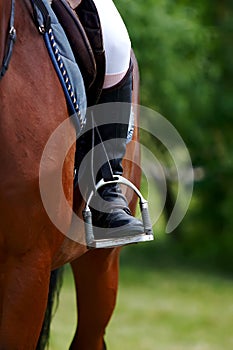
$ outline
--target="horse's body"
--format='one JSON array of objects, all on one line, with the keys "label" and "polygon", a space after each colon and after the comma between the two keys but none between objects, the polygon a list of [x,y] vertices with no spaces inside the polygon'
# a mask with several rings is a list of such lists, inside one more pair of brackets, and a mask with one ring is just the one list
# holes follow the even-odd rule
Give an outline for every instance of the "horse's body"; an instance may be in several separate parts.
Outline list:
[{"label": "horse's body", "polygon": [[[0,231],[0,350],[30,350],[36,348],[42,325],[46,308],[50,276],[52,270],[68,262],[72,262],[77,292],[78,308],[78,325],[71,349],[88,350],[103,350],[103,336],[115,305],[118,281],[118,265],[119,249],[104,249],[87,251],[86,247],[71,240],[59,232],[49,219],[43,206],[39,189],[39,165],[44,147],[51,134],[61,122],[68,118],[67,107],[64,95],[42,39],[33,21],[33,15],[30,0],[17,0],[16,5],[15,26],[17,30],[17,39],[8,71],[0,82],[0,140],[1,144],[0,159],[0,208],[1,212]],[[73,175],[75,147],[73,145],[65,161],[63,171],[63,186],[66,197],[71,207],[73,206]],[[0,63],[3,58],[10,14],[10,0],[0,0]],[[131,162],[125,162],[125,177],[139,181],[138,168]],[[52,155],[52,168],[48,168],[48,178],[56,173],[61,145],[57,145]],[[69,228],[71,221],[71,213],[61,204],[57,210],[57,215],[62,216],[64,225]],[[137,146],[131,142],[128,147],[130,158],[138,161],[139,153]],[[82,209],[82,199],[76,194],[75,200]],[[132,198],[131,209],[135,209],[135,197]],[[139,135],[134,132],[134,140]],[[74,136],[67,133],[66,138]],[[64,139],[64,144],[68,141]]]}]

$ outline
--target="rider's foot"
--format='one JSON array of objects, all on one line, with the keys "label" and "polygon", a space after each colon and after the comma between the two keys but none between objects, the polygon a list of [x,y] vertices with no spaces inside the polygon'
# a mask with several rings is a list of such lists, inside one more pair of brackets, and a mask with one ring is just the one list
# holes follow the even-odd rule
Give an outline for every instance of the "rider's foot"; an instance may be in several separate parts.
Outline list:
[{"label": "rider's foot", "polygon": [[[95,239],[108,238],[118,238],[122,237],[135,235],[144,233],[144,229],[143,225],[141,221],[132,216],[125,197],[122,193],[120,187],[116,184],[111,184],[103,187],[99,192],[100,196],[96,203],[98,209],[92,209],[92,222],[94,226],[94,231]],[[99,199],[102,203],[100,205]]]}]

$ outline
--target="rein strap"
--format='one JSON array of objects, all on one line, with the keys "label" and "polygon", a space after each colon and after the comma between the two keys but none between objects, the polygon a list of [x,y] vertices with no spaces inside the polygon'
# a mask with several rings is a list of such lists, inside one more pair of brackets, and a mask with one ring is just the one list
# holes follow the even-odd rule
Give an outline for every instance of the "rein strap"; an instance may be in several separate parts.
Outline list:
[{"label": "rein strap", "polygon": [[13,47],[16,40],[16,29],[14,28],[15,8],[15,0],[12,0],[11,3],[11,13],[9,25],[10,28],[8,34],[7,42],[5,50],[5,54],[3,60],[0,72],[0,80],[2,79],[6,72],[8,68],[12,55],[13,51]]}]

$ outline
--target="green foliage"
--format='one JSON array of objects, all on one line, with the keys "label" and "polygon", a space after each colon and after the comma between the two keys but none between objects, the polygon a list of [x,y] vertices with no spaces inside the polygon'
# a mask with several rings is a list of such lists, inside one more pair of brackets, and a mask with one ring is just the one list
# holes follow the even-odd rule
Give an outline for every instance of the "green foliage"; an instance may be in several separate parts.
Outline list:
[{"label": "green foliage", "polygon": [[[232,41],[233,27],[233,4],[229,2],[210,1],[172,0],[133,0],[118,0],[117,5],[127,25],[135,52],[138,59],[141,72],[141,103],[158,111],[169,119],[180,133],[189,149],[194,167],[201,167],[205,176],[195,184],[193,203],[188,216],[181,226],[181,239],[179,243],[192,250],[194,255],[200,258],[205,256],[216,261],[225,268],[232,269],[233,261],[231,250],[233,243],[233,217],[232,213],[233,203],[232,189],[233,167],[233,140],[232,136],[233,126],[232,120],[233,100],[232,95],[233,67],[232,63],[233,51]],[[162,151],[164,162],[166,157]]]}]

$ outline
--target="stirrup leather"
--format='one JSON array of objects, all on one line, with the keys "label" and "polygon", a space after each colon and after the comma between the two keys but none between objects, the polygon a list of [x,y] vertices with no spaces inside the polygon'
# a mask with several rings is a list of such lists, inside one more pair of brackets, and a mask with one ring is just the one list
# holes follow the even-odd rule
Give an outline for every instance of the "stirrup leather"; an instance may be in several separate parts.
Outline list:
[{"label": "stirrup leather", "polygon": [[[85,227],[86,240],[86,244],[88,248],[109,248],[126,245],[127,244],[143,242],[150,241],[154,240],[153,232],[148,208],[148,202],[144,198],[141,193],[134,184],[127,179],[122,176],[113,175],[113,180],[107,181],[101,179],[96,185],[94,190],[90,194],[86,202],[86,205],[83,211],[83,216]],[[144,233],[126,236],[122,236],[121,238],[113,238],[95,239],[93,230],[92,219],[92,214],[89,206],[92,198],[94,194],[102,187],[109,184],[122,184],[128,186],[133,189],[139,198],[140,209],[141,213],[142,221],[144,228]]]}]

